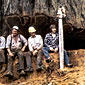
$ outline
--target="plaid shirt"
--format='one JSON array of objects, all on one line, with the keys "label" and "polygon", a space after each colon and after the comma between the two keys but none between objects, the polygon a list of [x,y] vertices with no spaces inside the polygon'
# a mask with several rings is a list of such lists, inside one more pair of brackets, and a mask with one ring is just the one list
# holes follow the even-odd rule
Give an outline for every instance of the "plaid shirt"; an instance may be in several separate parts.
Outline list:
[{"label": "plaid shirt", "polygon": [[59,47],[59,36],[57,32],[55,37],[52,36],[52,33],[47,33],[49,34],[46,34],[44,41],[45,46],[50,48],[50,47],[54,48],[54,49]]}]

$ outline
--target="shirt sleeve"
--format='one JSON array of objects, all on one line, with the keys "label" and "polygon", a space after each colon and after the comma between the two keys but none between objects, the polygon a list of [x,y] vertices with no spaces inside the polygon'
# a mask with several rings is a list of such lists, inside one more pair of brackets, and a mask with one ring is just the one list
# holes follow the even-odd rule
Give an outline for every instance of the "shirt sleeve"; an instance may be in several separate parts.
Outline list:
[{"label": "shirt sleeve", "polygon": [[45,46],[50,48],[52,46],[48,44],[49,37],[48,33],[45,37],[44,42]]},{"label": "shirt sleeve", "polygon": [[28,47],[30,51],[33,51],[33,48],[32,47],[30,38],[28,38]]},{"label": "shirt sleeve", "polygon": [[5,39],[6,38],[2,37],[2,44],[1,48],[4,49],[5,47]]},{"label": "shirt sleeve", "polygon": [[22,35],[20,35],[21,38],[25,46],[27,46],[27,39]]},{"label": "shirt sleeve", "polygon": [[3,36],[3,46],[5,49],[5,38]]},{"label": "shirt sleeve", "polygon": [[57,43],[56,48],[59,48],[59,34],[57,34],[56,38],[57,36]]},{"label": "shirt sleeve", "polygon": [[6,47],[6,48],[10,48],[11,38],[10,34],[7,38]]},{"label": "shirt sleeve", "polygon": [[43,47],[43,40],[41,36],[39,35],[40,46],[37,48],[39,49]]}]

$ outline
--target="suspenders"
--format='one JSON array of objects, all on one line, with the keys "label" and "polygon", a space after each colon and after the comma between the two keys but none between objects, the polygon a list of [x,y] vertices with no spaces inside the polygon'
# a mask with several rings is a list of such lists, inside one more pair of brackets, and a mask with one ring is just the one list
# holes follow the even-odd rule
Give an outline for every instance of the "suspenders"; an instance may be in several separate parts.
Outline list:
[{"label": "suspenders", "polygon": [[[20,33],[19,36],[22,46],[23,46],[23,41],[20,36]],[[10,45],[10,49],[11,49],[12,41],[12,35],[10,35],[11,37]]]}]

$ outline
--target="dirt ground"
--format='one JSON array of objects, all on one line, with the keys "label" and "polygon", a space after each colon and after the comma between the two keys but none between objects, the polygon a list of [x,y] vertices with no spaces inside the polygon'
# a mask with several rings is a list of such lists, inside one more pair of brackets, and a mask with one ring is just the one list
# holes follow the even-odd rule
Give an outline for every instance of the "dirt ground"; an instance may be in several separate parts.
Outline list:
[{"label": "dirt ground", "polygon": [[[39,72],[40,73],[36,72],[36,66],[35,62],[36,62],[33,58],[33,64],[34,72],[32,73],[28,73],[27,76],[23,77],[19,77],[19,73],[15,71],[17,70],[15,68],[14,73],[14,77],[10,79],[9,79],[4,76],[5,72],[2,74],[0,74],[0,85],[85,85],[85,49],[79,49],[77,50],[69,50],[68,52],[69,58],[71,63],[73,63],[73,67],[71,68],[69,68],[65,66],[66,67],[62,70],[59,69],[59,59],[58,54],[53,53],[51,54],[50,54],[54,60],[54,62],[48,65],[48,63],[47,65],[44,58],[43,61],[43,62],[45,66],[44,67],[43,71]],[[17,65],[13,66],[16,68]]]}]

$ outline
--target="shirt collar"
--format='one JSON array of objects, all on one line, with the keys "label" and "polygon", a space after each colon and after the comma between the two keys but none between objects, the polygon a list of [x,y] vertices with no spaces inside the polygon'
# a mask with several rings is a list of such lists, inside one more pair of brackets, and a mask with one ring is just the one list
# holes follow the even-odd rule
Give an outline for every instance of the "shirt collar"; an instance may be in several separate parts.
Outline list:
[{"label": "shirt collar", "polygon": [[[57,35],[59,33],[56,32],[55,34]],[[52,37],[52,32],[50,34]]]},{"label": "shirt collar", "polygon": [[30,38],[36,38],[36,34],[35,37],[30,36],[32,37]]},{"label": "shirt collar", "polygon": [[[15,37],[13,35],[12,33],[12,37]],[[19,34],[16,36],[19,37]]]}]

